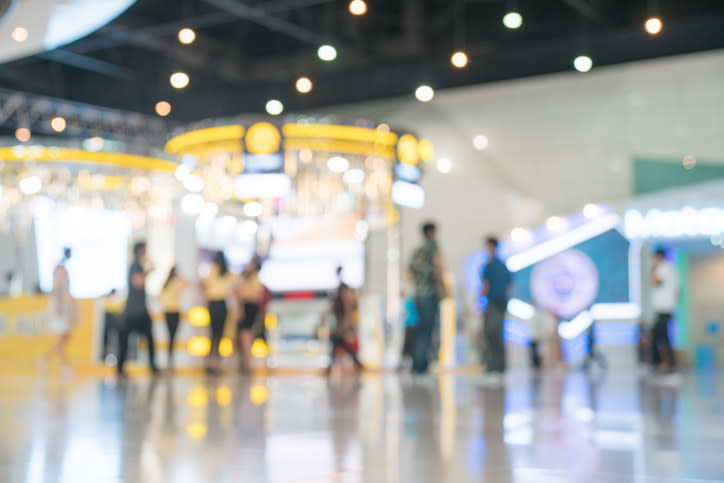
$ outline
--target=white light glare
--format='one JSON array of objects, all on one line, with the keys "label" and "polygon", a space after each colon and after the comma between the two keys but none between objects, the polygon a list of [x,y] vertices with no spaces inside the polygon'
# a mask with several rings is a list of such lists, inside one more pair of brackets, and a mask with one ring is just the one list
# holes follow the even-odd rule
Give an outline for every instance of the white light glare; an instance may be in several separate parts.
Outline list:
[{"label": "white light glare", "polygon": [[535,314],[535,307],[521,300],[516,298],[512,298],[508,303],[507,308],[508,313],[514,317],[523,320],[530,320]]},{"label": "white light glare", "polygon": [[638,305],[630,303],[600,303],[592,305],[590,312],[593,319],[598,321],[621,320],[633,321],[638,320],[641,314],[641,310]]},{"label": "white light glare", "polygon": [[566,219],[561,217],[556,216],[552,216],[548,218],[546,224],[547,228],[552,232],[558,233],[564,231],[568,227],[568,223]]},{"label": "white light glare", "polygon": [[335,156],[328,159],[327,165],[330,170],[336,173],[343,173],[349,169],[349,161],[345,158],[339,156]]},{"label": "white light glare", "polygon": [[350,169],[344,173],[343,178],[343,182],[349,185],[354,184],[358,184],[363,182],[365,178],[365,172],[360,169]]},{"label": "white light glare", "polygon": [[665,211],[658,209],[653,209],[643,214],[637,210],[628,210],[624,216],[625,234],[627,238],[662,238],[701,237],[724,233],[724,210],[714,207],[697,209],[690,206],[686,206],[681,209]]},{"label": "white light glare", "polygon": [[473,145],[476,150],[481,151],[485,150],[488,146],[489,142],[487,137],[483,135],[476,135],[473,139]]},{"label": "white light glare", "polygon": [[175,172],[175,176],[178,180],[183,182],[190,173],[190,169],[187,165],[181,164],[176,168]]},{"label": "white light glare", "polygon": [[441,173],[446,174],[451,172],[452,168],[452,161],[448,158],[442,158],[438,159],[436,164],[437,170]]},{"label": "white light glare", "polygon": [[584,311],[568,322],[559,323],[558,332],[561,338],[569,340],[576,338],[591,326],[594,320],[588,311]]},{"label": "white light glare", "polygon": [[193,29],[187,28],[182,28],[178,33],[178,38],[179,42],[186,45],[190,44],[194,42],[196,38],[196,34]]},{"label": "white light glare", "polygon": [[245,216],[250,217],[256,217],[260,216],[263,212],[263,206],[258,202],[250,202],[245,204],[243,210]]},{"label": "white light glare", "polygon": [[591,58],[587,56],[583,55],[584,56],[579,56],[575,58],[573,64],[575,69],[580,72],[584,73],[590,71],[593,66],[593,62]]},{"label": "white light glare", "polygon": [[591,219],[596,217],[600,214],[602,210],[601,209],[598,205],[589,203],[584,206],[583,211],[584,217]]},{"label": "white light glare", "polygon": [[369,229],[368,223],[364,220],[361,220],[356,223],[355,230],[355,238],[360,241],[365,241],[368,235]]},{"label": "white light glare", "polygon": [[276,99],[270,99],[266,104],[266,112],[270,115],[274,115],[274,116],[278,115],[282,113],[284,109],[283,103]]},{"label": "white light glare", "polygon": [[349,5],[349,10],[351,14],[358,16],[364,15],[367,11],[367,3],[363,0],[352,0]]},{"label": "white light glare", "polygon": [[190,191],[198,193],[202,191],[204,187],[204,183],[201,177],[194,174],[190,174],[184,178],[183,183],[185,188]]},{"label": "white light glare", "polygon": [[186,73],[182,72],[176,72],[171,75],[169,80],[172,87],[179,89],[185,88],[189,84],[190,78]]},{"label": "white light glare", "polygon": [[319,58],[324,61],[329,62],[335,60],[337,56],[336,48],[330,45],[326,44],[319,47],[317,53]]},{"label": "white light glare", "polygon": [[517,245],[524,245],[530,243],[532,239],[532,235],[530,231],[524,228],[520,227],[516,227],[511,230],[511,238],[513,242]]},{"label": "white light glare", "polygon": [[508,12],[503,18],[503,24],[509,29],[516,29],[520,28],[523,22],[523,18],[521,14],[513,11],[514,12]]},{"label": "white light glare", "polygon": [[205,204],[204,198],[199,194],[193,193],[191,194],[186,194],[181,200],[181,208],[183,212],[189,215],[196,215],[200,214]]},{"label": "white light glare", "polygon": [[433,88],[427,85],[421,85],[416,89],[415,94],[416,99],[421,102],[430,102],[434,97],[434,92]]},{"label": "white light glare", "polygon": [[33,195],[39,193],[42,187],[42,183],[41,179],[37,176],[30,176],[20,180],[19,185],[21,192],[26,195]]}]

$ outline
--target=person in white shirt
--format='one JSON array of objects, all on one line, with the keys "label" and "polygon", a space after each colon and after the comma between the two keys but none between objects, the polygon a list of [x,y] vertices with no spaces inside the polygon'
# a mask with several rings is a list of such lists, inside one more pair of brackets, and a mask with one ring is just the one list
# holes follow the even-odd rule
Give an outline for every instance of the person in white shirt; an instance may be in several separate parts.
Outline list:
[{"label": "person in white shirt", "polygon": [[655,314],[655,322],[652,333],[653,343],[652,349],[654,365],[664,372],[672,372],[676,367],[674,354],[668,334],[668,325],[678,305],[679,285],[677,271],[675,267],[665,260],[665,250],[660,249],[654,252],[651,279],[651,300],[652,308]]}]

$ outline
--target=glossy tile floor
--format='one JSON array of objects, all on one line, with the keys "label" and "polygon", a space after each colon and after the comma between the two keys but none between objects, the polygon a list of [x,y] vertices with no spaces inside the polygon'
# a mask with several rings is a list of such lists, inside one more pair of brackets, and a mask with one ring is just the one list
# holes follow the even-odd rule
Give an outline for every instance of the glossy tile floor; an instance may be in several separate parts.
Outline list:
[{"label": "glossy tile floor", "polygon": [[3,376],[0,380],[0,482],[423,482],[512,481],[531,482],[724,481],[724,375],[686,375],[676,387],[662,387],[629,371],[592,379],[580,371],[536,377],[524,372],[511,374],[505,389],[482,388],[479,376],[449,376],[417,378],[394,375],[366,375],[360,379],[327,381],[317,375],[280,376],[263,379],[183,377],[130,380],[121,386],[112,381],[80,376],[65,382],[52,376]]}]

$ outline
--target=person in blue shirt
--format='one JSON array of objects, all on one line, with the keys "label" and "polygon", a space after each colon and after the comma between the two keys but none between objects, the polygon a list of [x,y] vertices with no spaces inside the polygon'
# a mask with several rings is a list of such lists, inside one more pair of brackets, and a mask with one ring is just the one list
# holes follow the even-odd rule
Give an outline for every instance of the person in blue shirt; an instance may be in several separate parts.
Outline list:
[{"label": "person in blue shirt", "polygon": [[485,242],[489,256],[489,260],[484,267],[482,275],[483,286],[482,293],[488,300],[488,304],[484,311],[483,330],[484,348],[483,359],[488,375],[492,382],[503,382],[503,376],[506,366],[506,359],[505,344],[503,338],[503,327],[512,279],[511,273],[497,255],[498,239],[494,237],[488,237]]}]

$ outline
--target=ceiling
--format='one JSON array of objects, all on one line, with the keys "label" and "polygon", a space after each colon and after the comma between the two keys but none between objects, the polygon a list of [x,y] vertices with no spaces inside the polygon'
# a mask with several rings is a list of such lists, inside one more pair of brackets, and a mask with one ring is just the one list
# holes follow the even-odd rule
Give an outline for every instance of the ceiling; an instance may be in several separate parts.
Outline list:
[{"label": "ceiling", "polygon": [[[367,0],[368,13],[358,18],[349,13],[347,0],[138,0],[127,11],[101,29],[64,47],[0,65],[0,87],[151,115],[158,100],[168,100],[174,108],[168,120],[180,122],[247,112],[263,112],[266,101],[272,97],[283,101],[286,111],[308,111],[319,107],[412,94],[417,86],[426,82],[437,89],[571,70],[573,57],[585,53],[599,66],[723,47],[724,2],[720,0],[426,0]],[[500,20],[511,7],[523,14],[524,24],[519,30],[507,30]],[[643,22],[653,12],[664,21],[663,31],[655,37],[644,33]],[[340,53],[334,62],[323,62],[315,56],[318,45],[332,43]],[[191,79],[187,88],[178,91],[169,86],[169,76],[176,71],[185,71]],[[450,54],[458,48],[467,51],[471,63],[461,71],[450,64]],[[314,90],[305,96],[294,91],[295,80],[303,74],[314,81]],[[181,45],[176,36],[181,27],[194,28],[198,37],[192,45]]]}]

